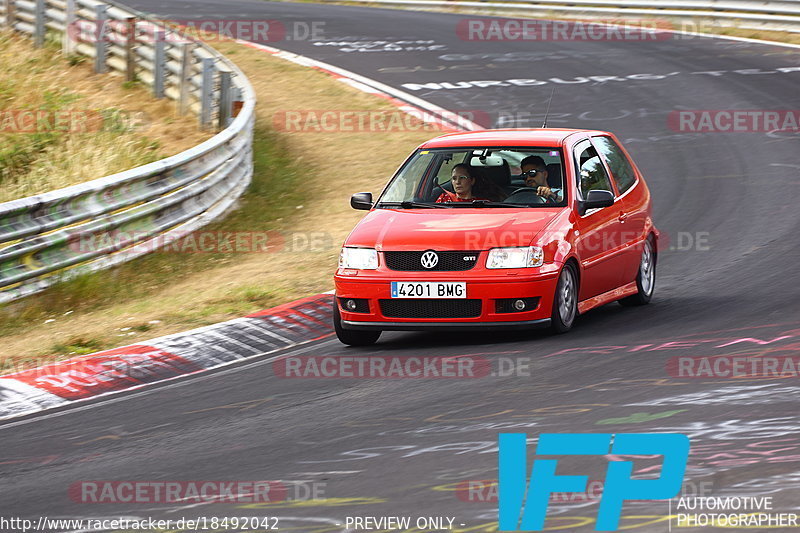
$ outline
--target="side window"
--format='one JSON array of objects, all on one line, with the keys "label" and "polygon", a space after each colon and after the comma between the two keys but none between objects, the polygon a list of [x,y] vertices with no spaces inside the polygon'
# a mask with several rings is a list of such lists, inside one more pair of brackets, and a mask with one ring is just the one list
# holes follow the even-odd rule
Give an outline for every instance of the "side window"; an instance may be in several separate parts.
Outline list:
[{"label": "side window", "polygon": [[441,165],[436,176],[436,184],[441,185],[451,180],[452,171],[453,167],[457,164],[463,163],[467,155],[467,152],[458,152],[451,154],[453,156],[448,160],[444,160]]},{"label": "side window", "polygon": [[381,202],[392,202],[412,200],[414,193],[414,188],[425,173],[434,156],[432,152],[419,152],[401,169],[399,173],[391,182],[381,198]]},{"label": "side window", "polygon": [[633,186],[636,180],[635,172],[629,160],[619,146],[609,137],[601,136],[603,137],[593,137],[593,141],[598,150],[606,161],[621,195]]},{"label": "side window", "polygon": [[574,151],[577,155],[579,186],[581,197],[585,198],[590,190],[606,190],[613,193],[610,181],[600,158],[593,146],[587,142],[580,143]]}]

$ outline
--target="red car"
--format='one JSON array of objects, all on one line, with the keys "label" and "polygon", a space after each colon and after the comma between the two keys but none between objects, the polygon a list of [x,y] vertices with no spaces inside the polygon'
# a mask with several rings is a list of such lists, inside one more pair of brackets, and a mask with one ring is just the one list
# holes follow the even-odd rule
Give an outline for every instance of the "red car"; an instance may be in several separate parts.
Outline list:
[{"label": "red car", "polygon": [[399,330],[510,328],[548,324],[557,334],[570,330],[578,314],[613,301],[628,305],[646,305],[653,295],[659,234],[651,218],[651,197],[642,175],[615,136],[608,132],[570,129],[510,129],[447,134],[422,144],[404,163],[374,203],[370,192],[352,195],[352,208],[370,210],[345,240],[335,278],[334,326],[339,339],[347,345],[368,345],[376,342],[382,331]]}]

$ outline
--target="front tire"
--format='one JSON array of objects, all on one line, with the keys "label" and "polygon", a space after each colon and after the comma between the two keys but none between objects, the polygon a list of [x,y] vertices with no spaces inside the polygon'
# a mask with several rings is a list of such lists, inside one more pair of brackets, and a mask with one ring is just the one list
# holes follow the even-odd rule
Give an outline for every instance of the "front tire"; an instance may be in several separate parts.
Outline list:
[{"label": "front tire", "polygon": [[373,331],[350,330],[342,328],[340,312],[336,302],[334,299],[333,308],[333,317],[334,329],[338,339],[344,344],[352,346],[366,346],[373,345],[378,339],[382,333],[380,330]]},{"label": "front tire", "polygon": [[578,296],[578,279],[575,267],[572,263],[567,263],[563,268],[558,280],[553,302],[553,306],[551,316],[551,329],[554,333],[559,334],[565,333],[571,329],[577,316]]},{"label": "front tire", "polygon": [[636,282],[638,293],[620,300],[619,303],[624,306],[639,306],[648,304],[650,301],[654,292],[656,277],[656,264],[657,256],[652,236],[650,236],[644,243],[639,270],[637,274]]}]

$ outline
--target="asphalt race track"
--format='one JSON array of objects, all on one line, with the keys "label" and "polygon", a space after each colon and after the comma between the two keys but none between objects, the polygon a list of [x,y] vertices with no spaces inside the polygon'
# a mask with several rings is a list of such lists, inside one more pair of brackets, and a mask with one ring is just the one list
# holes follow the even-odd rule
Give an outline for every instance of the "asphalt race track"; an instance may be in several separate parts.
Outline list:
[{"label": "asphalt race track", "polygon": [[[272,44],[367,76],[454,111],[479,110],[491,117],[491,126],[539,127],[552,86],[556,88],[549,126],[608,129],[620,137],[647,178],[654,200],[654,220],[671,242],[659,257],[657,291],[651,306],[627,309],[615,304],[585,314],[569,335],[553,337],[544,332],[482,335],[386,333],[371,350],[348,349],[331,338],[289,353],[293,355],[474,356],[488,358],[495,374],[473,379],[290,379],[278,377],[272,358],[1,427],[0,514],[27,517],[191,517],[276,516],[283,531],[342,532],[346,516],[449,516],[462,531],[493,531],[498,514],[495,501],[476,501],[455,488],[468,481],[497,479],[497,432],[554,433],[589,432],[672,432],[688,434],[693,445],[684,487],[705,496],[772,496],[775,511],[796,512],[800,496],[800,386],[790,379],[679,379],[673,375],[677,356],[796,355],[800,346],[800,165],[797,134],[676,132],[668,126],[669,113],[680,109],[797,109],[800,104],[800,49],[700,37],[641,42],[561,42],[465,41],[455,33],[462,16],[327,5],[231,1],[135,0],[130,6],[177,19],[234,18],[324,22],[324,42],[285,41]],[[69,487],[86,480],[288,480],[289,500],[272,504],[80,503],[71,500]],[[590,497],[580,502],[551,504],[547,526],[568,531],[592,531],[599,500]],[[626,503],[622,524],[634,531],[666,532],[669,507],[665,500]],[[607,460],[586,456],[558,468],[603,480]],[[459,82],[534,79],[548,82],[538,85],[457,84]],[[312,484],[328,499],[305,501],[302,492]],[[660,465],[659,458],[637,458],[637,470]],[[453,89],[408,86],[450,82]],[[498,371],[516,365],[510,376]]]}]

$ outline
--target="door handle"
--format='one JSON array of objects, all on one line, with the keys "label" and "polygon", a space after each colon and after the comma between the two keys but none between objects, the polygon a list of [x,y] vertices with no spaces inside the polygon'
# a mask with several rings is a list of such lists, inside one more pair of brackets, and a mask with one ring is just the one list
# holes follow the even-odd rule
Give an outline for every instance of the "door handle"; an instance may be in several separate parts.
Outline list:
[{"label": "door handle", "polygon": [[628,214],[624,212],[621,212],[619,215],[618,220],[622,223],[624,223],[628,217]]}]

